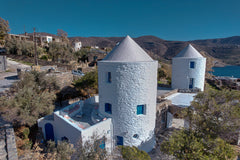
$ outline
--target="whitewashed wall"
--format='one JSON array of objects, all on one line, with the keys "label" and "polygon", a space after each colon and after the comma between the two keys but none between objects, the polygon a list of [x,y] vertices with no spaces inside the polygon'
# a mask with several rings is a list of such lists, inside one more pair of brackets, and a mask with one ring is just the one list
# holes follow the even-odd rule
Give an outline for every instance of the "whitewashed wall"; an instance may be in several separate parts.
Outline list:
[{"label": "whitewashed wall", "polygon": [[81,49],[82,45],[82,43],[80,42],[75,42],[74,45],[74,50],[77,51]]},{"label": "whitewashed wall", "polygon": [[[194,85],[193,87],[199,88],[202,92],[204,89],[205,72],[206,66],[206,58],[173,58],[172,63],[172,88],[175,89],[188,89],[189,87],[189,80],[190,78],[194,78]],[[190,68],[190,61],[194,61],[195,63],[195,67],[194,69]]]},{"label": "whitewashed wall", "polygon": [[54,139],[57,143],[57,141],[61,141],[64,136],[68,138],[69,142],[75,145],[78,143],[81,137],[81,129],[79,129],[76,127],[75,127],[66,121],[64,120],[62,116],[57,115],[55,115],[59,113],[59,111],[56,112],[58,113],[54,112],[54,120],[48,120],[45,118],[44,117],[38,120],[38,127],[41,127],[42,129],[43,135],[44,133],[44,138],[46,138],[45,128],[45,124],[49,123],[52,124],[54,133]]},{"label": "whitewashed wall", "polygon": [[81,138],[81,129],[77,127],[74,127],[69,121],[69,123],[61,116],[56,115],[56,113],[54,113],[54,132],[55,140],[57,141],[61,141],[62,137],[64,137],[64,136],[68,138],[69,142],[75,145],[79,143],[79,141]]},{"label": "whitewashed wall", "polygon": [[88,140],[92,141],[91,137],[94,135],[96,135],[97,138],[102,138],[104,135],[106,139],[105,143],[105,147],[108,152],[111,152],[113,150],[112,133],[112,120],[113,119],[109,118],[107,120],[100,122],[88,128],[83,130],[82,133],[82,137],[83,143],[87,141]]},{"label": "whitewashed wall", "polygon": [[[122,136],[124,139],[124,145],[133,146],[131,145],[137,146],[141,149],[146,151],[150,151],[154,146],[155,142],[154,137],[154,133],[156,114],[156,104],[157,82],[157,68],[158,64],[157,61],[147,62],[108,62],[99,62],[98,66],[99,96],[99,109],[100,113],[104,115],[112,118],[113,123],[113,127],[114,139],[118,136]],[[141,105],[146,103],[146,115],[137,115],[137,105]],[[109,103],[112,104],[112,114],[105,113],[105,103]],[[107,83],[107,72],[111,72],[112,83]],[[140,138],[134,138],[133,135],[138,134]]]}]

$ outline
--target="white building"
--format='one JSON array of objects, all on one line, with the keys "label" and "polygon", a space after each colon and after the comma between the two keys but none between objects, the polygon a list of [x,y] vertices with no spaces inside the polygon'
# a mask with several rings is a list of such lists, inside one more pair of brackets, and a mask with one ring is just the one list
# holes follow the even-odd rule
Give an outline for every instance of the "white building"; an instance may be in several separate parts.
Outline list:
[{"label": "white building", "polygon": [[83,44],[79,41],[80,42],[74,42],[74,49],[75,51],[79,51],[81,49],[82,45]]},{"label": "white building", "polygon": [[53,41],[53,37],[51,36],[41,36],[42,41],[45,42],[49,43]]},{"label": "white building", "polygon": [[112,118],[113,126],[113,138],[117,145],[137,146],[139,148],[146,151],[150,151],[154,147],[155,141],[154,136],[154,132],[156,116],[156,104],[157,82],[157,72],[158,62],[153,60],[143,49],[128,36],[124,40],[113,49],[102,61],[98,62],[99,102],[99,112],[104,116]]},{"label": "white building", "polygon": [[100,138],[105,136],[106,140],[101,144],[106,150],[110,152],[113,148],[112,137],[112,122],[111,118],[102,117],[98,115],[98,95],[85,101],[80,101],[72,104],[58,111],[56,111],[51,115],[38,119],[38,127],[41,129],[44,136],[44,139],[49,140],[56,141],[66,140],[75,145],[79,145],[81,139],[83,143],[89,140],[93,140],[90,138],[94,135]]},{"label": "white building", "polygon": [[204,89],[205,72],[206,66],[206,58],[205,58],[190,44],[185,48],[178,54],[172,59],[172,88],[175,89],[192,89],[197,88],[203,91]]}]

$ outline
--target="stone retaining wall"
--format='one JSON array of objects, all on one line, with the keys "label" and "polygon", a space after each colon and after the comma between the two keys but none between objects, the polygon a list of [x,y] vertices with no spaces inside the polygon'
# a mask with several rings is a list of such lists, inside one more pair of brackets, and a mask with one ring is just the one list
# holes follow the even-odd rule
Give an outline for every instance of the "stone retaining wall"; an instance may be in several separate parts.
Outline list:
[{"label": "stone retaining wall", "polygon": [[3,124],[3,123],[2,119],[0,123],[1,124],[0,129],[0,159],[3,160],[18,160],[17,150],[16,146],[14,130],[11,124]]}]

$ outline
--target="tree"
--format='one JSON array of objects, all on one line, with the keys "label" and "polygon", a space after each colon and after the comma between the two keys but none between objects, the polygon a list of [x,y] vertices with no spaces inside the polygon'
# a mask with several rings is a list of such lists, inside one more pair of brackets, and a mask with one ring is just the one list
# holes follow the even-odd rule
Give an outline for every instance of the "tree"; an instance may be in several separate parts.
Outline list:
[{"label": "tree", "polygon": [[70,160],[72,156],[72,155],[75,151],[73,144],[71,144],[66,141],[58,141],[57,146],[56,145],[54,141],[48,141],[47,144],[47,153],[51,153],[47,155],[47,157],[52,159],[65,160]]},{"label": "tree", "polygon": [[134,147],[126,146],[119,146],[121,153],[123,159],[126,160],[151,160],[150,156],[144,151],[139,150],[137,147],[133,146]]},{"label": "tree", "polygon": [[83,77],[74,82],[74,86],[79,90],[81,95],[85,97],[89,97],[94,94],[97,94],[98,92],[98,73],[97,71],[94,71],[86,73]]},{"label": "tree", "polygon": [[72,49],[70,45],[65,43],[57,42],[50,42],[48,48],[47,47],[47,52],[50,58],[52,58],[52,61],[56,61],[61,60],[62,63],[67,62],[68,62],[72,59],[73,59]]},{"label": "tree", "polygon": [[210,135],[212,139],[219,136],[223,139],[227,141],[232,143],[237,140],[240,127],[240,92],[238,91],[221,90],[221,91],[217,90],[207,87],[205,91],[198,94],[195,98],[190,108],[188,108],[185,114],[188,119],[190,119],[190,126],[200,133],[204,135]]},{"label": "tree", "polygon": [[181,129],[183,130],[175,131],[173,134],[168,140],[163,142],[161,145],[161,150],[165,153],[175,156],[177,159],[184,160],[188,159],[195,160],[215,159],[224,160],[231,159],[235,158],[236,154],[235,151],[231,145],[230,145],[220,138],[212,139],[208,137],[202,137],[202,135],[195,131],[190,129]]},{"label": "tree", "polygon": [[55,99],[55,91],[57,84],[54,84],[54,81],[49,83],[49,82],[44,73],[33,72],[29,72],[24,74],[19,82],[16,83],[11,89],[12,95],[7,97],[4,96],[0,98],[0,108],[2,117],[5,119],[12,122],[15,125],[24,125],[33,126],[39,118],[49,114],[53,112],[54,107],[53,103]]},{"label": "tree", "polygon": [[9,31],[10,31],[9,26],[9,22],[8,21],[3,19],[3,18],[0,17],[0,41],[4,40]]},{"label": "tree", "polygon": [[198,93],[191,105],[191,107],[187,108],[184,112],[185,118],[188,119],[190,127],[176,132],[166,141],[161,144],[161,150],[166,153],[173,155],[180,159],[233,159],[236,154],[230,144],[236,144],[238,137],[240,125],[240,92],[238,91],[221,90],[221,91],[206,87],[205,91]]},{"label": "tree", "polygon": [[67,37],[68,36],[67,32],[61,29],[58,29],[57,31],[57,35],[60,39],[61,37],[62,42],[67,42],[68,44],[69,41]]},{"label": "tree", "polygon": [[100,136],[96,134],[98,133],[94,133],[88,140],[84,140],[84,143],[81,139],[79,142],[76,148],[76,152],[77,151],[74,155],[74,157],[78,157],[75,159],[84,160],[106,160],[109,158],[109,154],[106,149],[105,146],[106,139],[105,136]]},{"label": "tree", "polygon": [[76,58],[78,58],[78,62],[79,61],[85,62],[86,61],[88,57],[87,57],[90,52],[89,49],[85,48],[81,48],[80,50],[73,53]]},{"label": "tree", "polygon": [[161,78],[166,78],[166,74],[165,71],[160,68],[158,70],[158,80],[163,79]]},{"label": "tree", "polygon": [[[22,55],[27,55],[25,56],[33,57],[34,55],[34,43],[30,41],[28,41],[18,40],[14,38],[10,39],[7,39],[5,43],[5,47],[7,52],[7,54]],[[40,54],[44,52],[43,48],[37,47],[38,53]]]}]

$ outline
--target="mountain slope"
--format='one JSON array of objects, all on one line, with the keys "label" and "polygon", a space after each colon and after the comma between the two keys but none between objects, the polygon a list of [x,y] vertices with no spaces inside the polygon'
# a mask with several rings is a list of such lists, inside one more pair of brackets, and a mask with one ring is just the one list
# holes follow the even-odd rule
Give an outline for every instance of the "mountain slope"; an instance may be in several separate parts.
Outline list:
[{"label": "mountain slope", "polygon": [[[240,36],[236,36],[232,37],[215,39],[197,40],[191,41],[170,41],[164,40],[154,36],[141,36],[143,37],[133,38],[149,55],[155,59],[160,59],[169,60],[177,54],[186,46],[190,43],[200,52],[205,52],[205,55],[211,57],[218,59],[228,64],[235,65],[240,65]],[[117,42],[119,42],[125,37],[70,37],[69,39],[72,41],[81,41],[84,46],[99,46],[100,48],[109,47],[113,48]]]}]

